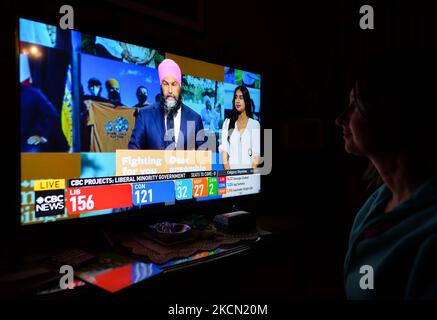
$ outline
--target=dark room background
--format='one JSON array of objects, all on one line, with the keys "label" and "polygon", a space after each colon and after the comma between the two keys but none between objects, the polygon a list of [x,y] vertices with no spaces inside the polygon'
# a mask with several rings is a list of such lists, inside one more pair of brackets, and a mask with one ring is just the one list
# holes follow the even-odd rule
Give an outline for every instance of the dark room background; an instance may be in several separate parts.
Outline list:
[{"label": "dark room background", "polygon": [[[344,109],[355,69],[372,55],[389,51],[410,48],[435,48],[437,44],[435,24],[435,9],[417,3],[405,5],[397,1],[372,2],[355,0],[278,2],[270,1],[208,1],[204,0],[164,1],[68,1],[74,8],[74,28],[86,32],[172,52],[180,55],[260,73],[262,77],[263,127],[273,129],[273,171],[263,182],[263,196],[254,202],[240,205],[256,213],[262,226],[274,233],[274,240],[270,248],[259,257],[251,270],[238,270],[223,282],[232,284],[234,289],[226,293],[231,297],[275,299],[326,299],[343,300],[342,267],[350,228],[355,214],[371,191],[362,178],[367,162],[344,153],[341,130],[335,126],[335,118]],[[16,77],[13,62],[15,58],[13,31],[16,17],[20,16],[58,25],[60,7],[65,2],[41,0],[24,4],[13,1],[2,2],[1,56],[5,92],[17,91],[13,81],[4,81]],[[365,4],[372,4],[375,11],[375,30],[361,30],[359,26],[359,7]],[[13,98],[6,98],[7,103],[14,103]],[[195,283],[191,293],[196,294]]]}]

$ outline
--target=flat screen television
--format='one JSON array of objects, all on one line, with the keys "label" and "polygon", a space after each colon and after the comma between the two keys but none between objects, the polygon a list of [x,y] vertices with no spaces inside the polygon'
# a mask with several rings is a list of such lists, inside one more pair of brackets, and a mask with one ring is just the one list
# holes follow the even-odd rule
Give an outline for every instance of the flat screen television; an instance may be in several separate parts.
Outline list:
[{"label": "flat screen television", "polygon": [[198,60],[159,50],[72,30],[62,30],[58,27],[20,17],[18,34],[21,156],[21,226],[108,215],[121,215],[133,211],[147,214],[149,208],[161,206],[178,206],[207,201],[223,201],[228,198],[261,193],[261,178],[257,168],[259,164],[261,123],[261,78],[260,74]]}]

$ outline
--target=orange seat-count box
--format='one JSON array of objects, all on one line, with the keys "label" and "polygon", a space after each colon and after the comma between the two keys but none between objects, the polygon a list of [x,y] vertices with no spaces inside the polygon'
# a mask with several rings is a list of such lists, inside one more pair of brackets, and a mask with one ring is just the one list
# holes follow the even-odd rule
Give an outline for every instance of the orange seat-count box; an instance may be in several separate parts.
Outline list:
[{"label": "orange seat-count box", "polygon": [[194,198],[198,198],[207,197],[208,193],[208,188],[207,190],[208,184],[208,179],[206,178],[195,178],[197,179],[193,179],[193,196]]},{"label": "orange seat-count box", "polygon": [[221,195],[227,194],[226,193],[227,190],[224,188],[219,188],[218,190],[218,194]]}]

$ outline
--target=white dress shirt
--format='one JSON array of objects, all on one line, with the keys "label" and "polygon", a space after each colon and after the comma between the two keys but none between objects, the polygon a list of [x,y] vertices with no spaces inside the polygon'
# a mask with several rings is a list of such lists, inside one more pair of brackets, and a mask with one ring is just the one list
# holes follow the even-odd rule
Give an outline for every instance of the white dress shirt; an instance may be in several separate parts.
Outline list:
[{"label": "white dress shirt", "polygon": [[[180,130],[181,120],[181,112],[182,106],[176,113],[173,117],[174,123],[174,131],[175,141],[175,145],[177,145]],[[167,132],[167,116],[164,117],[165,121],[165,128]]]},{"label": "white dress shirt", "polygon": [[219,152],[227,152],[229,156],[229,160],[228,161],[231,169],[236,169],[251,168],[256,156],[260,156],[260,126],[259,122],[253,119],[249,118],[245,129],[241,135],[236,121],[235,123],[235,127],[230,137],[229,142],[228,141],[230,119],[229,118],[224,121],[222,129],[221,144],[219,147]]}]

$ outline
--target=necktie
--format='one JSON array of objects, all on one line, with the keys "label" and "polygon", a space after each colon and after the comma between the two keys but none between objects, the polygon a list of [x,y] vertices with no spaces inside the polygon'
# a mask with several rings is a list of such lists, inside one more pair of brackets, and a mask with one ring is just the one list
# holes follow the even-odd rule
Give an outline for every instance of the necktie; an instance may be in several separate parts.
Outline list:
[{"label": "necktie", "polygon": [[[167,146],[174,142],[175,141],[174,124],[174,119],[172,115],[168,115],[167,118],[167,123],[166,140],[167,140],[166,143]],[[169,131],[174,130],[171,132]]]}]

